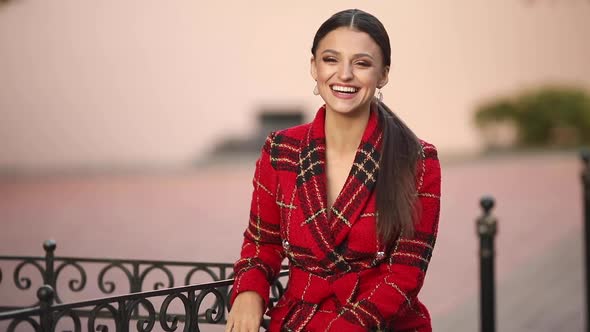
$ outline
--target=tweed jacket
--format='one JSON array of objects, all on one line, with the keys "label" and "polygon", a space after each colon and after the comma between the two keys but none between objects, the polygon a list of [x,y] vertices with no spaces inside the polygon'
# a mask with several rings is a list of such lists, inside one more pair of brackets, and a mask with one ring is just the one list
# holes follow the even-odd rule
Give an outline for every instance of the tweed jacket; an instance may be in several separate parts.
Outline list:
[{"label": "tweed jacket", "polygon": [[289,279],[286,291],[277,304],[266,313],[271,317],[270,331],[367,331],[376,329],[402,331],[432,331],[429,313],[417,296],[422,285],[434,245],[437,232],[440,204],[440,168],[435,147],[421,140],[421,157],[417,163],[416,178],[417,198],[421,209],[413,237],[400,239],[387,246],[380,242],[376,230],[376,200],[375,187],[378,174],[382,134],[377,111],[372,111],[347,180],[331,208],[327,206],[324,121],[326,112],[323,106],[311,123],[272,133],[267,138],[256,166],[249,224],[246,229],[240,258],[234,266],[235,280],[231,303],[240,292],[253,291],[259,293],[267,305],[269,300],[269,286],[275,279],[285,257],[289,262]]}]

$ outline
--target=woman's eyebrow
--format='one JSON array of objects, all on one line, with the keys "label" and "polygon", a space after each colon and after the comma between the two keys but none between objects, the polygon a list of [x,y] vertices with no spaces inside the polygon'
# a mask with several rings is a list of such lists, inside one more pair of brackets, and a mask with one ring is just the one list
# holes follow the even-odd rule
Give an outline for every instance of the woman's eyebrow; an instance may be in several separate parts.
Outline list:
[{"label": "woman's eyebrow", "polygon": [[327,49],[323,51],[322,54],[327,53],[332,53],[336,55],[338,55],[341,53],[332,49]]},{"label": "woman's eyebrow", "polygon": [[[374,59],[374,57],[367,53],[358,53],[353,55],[353,58],[368,57],[371,59]],[[322,52],[322,54],[329,53],[331,53],[336,55],[340,55],[340,52],[337,51],[332,49],[327,49]]]},{"label": "woman's eyebrow", "polygon": [[371,54],[365,53],[358,53],[353,56],[356,58],[363,57],[365,56],[371,58],[369,59],[374,59],[373,56],[369,55]]}]

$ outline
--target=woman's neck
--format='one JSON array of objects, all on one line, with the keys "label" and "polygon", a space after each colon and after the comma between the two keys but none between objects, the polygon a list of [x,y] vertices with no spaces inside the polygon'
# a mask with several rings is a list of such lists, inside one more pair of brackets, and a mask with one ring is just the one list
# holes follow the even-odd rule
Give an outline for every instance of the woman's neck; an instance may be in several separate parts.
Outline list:
[{"label": "woman's neck", "polygon": [[332,152],[339,154],[347,154],[357,150],[363,135],[370,116],[370,110],[357,112],[350,114],[342,114],[332,111],[326,110],[325,127],[326,144]]}]

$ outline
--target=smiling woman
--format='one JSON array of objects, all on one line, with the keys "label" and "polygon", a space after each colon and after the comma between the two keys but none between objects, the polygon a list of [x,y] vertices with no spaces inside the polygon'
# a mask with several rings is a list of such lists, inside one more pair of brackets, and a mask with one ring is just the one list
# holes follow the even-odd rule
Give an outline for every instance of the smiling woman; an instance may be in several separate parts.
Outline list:
[{"label": "smiling woman", "polygon": [[338,12],[321,25],[312,43],[311,75],[317,84],[314,93],[320,95],[325,103],[319,110],[313,122],[269,134],[256,167],[249,225],[246,230],[240,259],[235,264],[235,282],[226,332],[258,331],[263,314],[269,300],[269,285],[277,276],[283,259],[288,257],[290,270],[289,283],[285,294],[267,314],[271,317],[270,331],[365,331],[369,330],[432,331],[429,313],[417,297],[422,285],[436,238],[440,205],[440,168],[435,147],[421,140],[384,104],[376,91],[388,83],[391,50],[387,33],[379,20],[365,12],[355,9]]},{"label": "smiling woman", "polygon": [[368,109],[375,93],[376,88],[381,89],[387,82],[389,66],[385,66],[379,47],[367,33],[362,32],[346,27],[342,27],[329,32],[315,48],[311,61],[311,75],[317,83],[319,93],[333,112],[344,113],[359,111],[368,115]]}]

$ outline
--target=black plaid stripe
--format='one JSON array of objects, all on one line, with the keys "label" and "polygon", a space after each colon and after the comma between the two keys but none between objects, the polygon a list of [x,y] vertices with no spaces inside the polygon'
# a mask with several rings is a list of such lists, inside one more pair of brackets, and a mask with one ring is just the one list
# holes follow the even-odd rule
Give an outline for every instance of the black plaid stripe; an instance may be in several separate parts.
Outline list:
[{"label": "black plaid stripe", "polygon": [[271,132],[266,139],[263,146],[263,151],[270,155],[272,155],[272,149],[273,143],[276,139],[277,134],[275,132]]},{"label": "black plaid stripe", "polygon": [[350,304],[342,309],[342,317],[343,317],[350,322],[357,325],[367,326],[376,325],[381,328],[386,319],[381,315],[379,310],[377,306],[371,302],[367,300],[362,300],[356,303],[356,308],[352,309]]},{"label": "black plaid stripe", "polygon": [[350,264],[352,273],[353,272],[358,272],[366,269],[371,268],[375,266],[376,265],[372,264],[372,261],[362,260],[357,260],[359,261],[351,262]]},{"label": "black plaid stripe", "polygon": [[305,325],[309,322],[309,318],[316,312],[318,306],[319,305],[302,301],[297,305],[293,306],[289,313],[286,317],[286,321],[283,328],[281,328],[285,331],[303,331]]},{"label": "black plaid stripe", "polygon": [[237,276],[246,272],[252,269],[258,269],[263,272],[268,282],[271,283],[273,282],[276,274],[264,261],[259,258],[255,257],[251,257],[249,258],[244,258],[237,261],[234,266],[235,275]]},{"label": "black plaid stripe", "polygon": [[424,159],[427,159],[438,160],[437,150],[431,145],[424,145],[424,143],[421,144],[423,144],[422,149],[422,154]]},{"label": "black plaid stripe", "polygon": [[323,272],[317,274],[321,276],[326,277],[336,275],[353,271],[352,265],[344,258],[341,254],[334,251],[328,251],[326,255],[323,259],[319,260],[316,257],[316,262],[312,263],[315,264],[323,270]]},{"label": "black plaid stripe", "polygon": [[324,153],[318,149],[316,144],[313,140],[301,151],[301,155],[296,183],[298,188],[299,198],[303,211],[308,223],[324,217],[326,215],[321,211],[325,208],[322,201],[321,193],[326,192],[325,183],[316,177],[324,173]]},{"label": "black plaid stripe", "polygon": [[[367,185],[356,176],[350,179],[351,183],[347,184],[345,189],[341,192],[339,197],[332,207],[333,218],[335,218],[332,227],[332,231],[336,233],[342,231],[345,227],[347,228],[354,216],[354,214],[361,210],[366,202],[366,200],[371,193],[374,186],[374,182]],[[356,173],[364,173],[366,172],[360,171]],[[343,217],[345,221],[341,219]]]},{"label": "black plaid stripe", "polygon": [[290,250],[294,253],[312,257],[314,254],[312,250],[309,247],[305,246],[306,247],[295,245],[291,243],[289,246]]},{"label": "black plaid stripe", "polygon": [[370,191],[376,183],[378,168],[378,163],[380,159],[380,153],[370,142],[365,142],[357,153],[355,157],[354,163],[351,170],[352,174],[362,183],[366,184],[366,185]]},{"label": "black plaid stripe", "polygon": [[[318,228],[314,227],[311,227],[311,233],[314,239],[324,254],[324,258],[320,260],[316,257],[316,261],[320,264],[315,263],[325,272],[322,276],[326,276],[343,272],[348,272],[351,270],[350,266],[346,261],[340,254],[336,252],[329,246],[324,244],[326,240],[322,239],[322,235],[327,236],[325,235],[331,234],[329,229],[326,227],[321,227],[322,230],[318,231]],[[333,239],[329,238],[328,240],[332,244]],[[324,226],[326,224],[321,224]]]},{"label": "black plaid stripe", "polygon": [[435,239],[435,235],[417,231],[413,240],[407,240],[400,239],[397,245],[396,251],[392,255],[391,259],[393,264],[402,264],[420,268],[424,272],[427,270],[428,264],[432,255]]},{"label": "black plaid stripe", "polygon": [[374,267],[377,261],[375,257],[376,257],[376,253],[373,251],[360,251],[351,249],[348,245],[348,240],[344,240],[338,247],[337,250],[347,261],[351,268],[351,272],[357,272],[369,268]]},{"label": "black plaid stripe", "polygon": [[339,247],[339,252],[351,263],[357,260],[367,260],[367,259],[371,260],[375,256],[375,252],[373,251],[360,251],[354,250],[348,247],[347,241],[344,241]]},{"label": "black plaid stripe", "polygon": [[[346,224],[350,224],[353,214],[363,207],[360,205],[366,203],[366,199],[371,193],[366,187],[362,188],[357,194],[359,187],[364,185],[361,183],[351,183],[347,188],[340,193],[340,196],[335,204],[332,208],[335,220],[333,227],[333,232],[339,232]],[[346,220],[345,222],[336,216],[340,216]],[[356,178],[351,180],[357,182]],[[353,198],[356,192],[356,196]]]},{"label": "black plaid stripe", "polygon": [[[262,243],[281,244],[280,236],[278,234],[280,231],[280,225],[272,223],[266,222],[258,215],[251,212],[250,216],[251,220],[248,226],[248,230],[243,235],[254,242],[258,243]],[[258,235],[261,237],[257,239],[252,238],[249,233]]]},{"label": "black plaid stripe", "polygon": [[325,171],[324,163],[325,157],[325,149],[322,147],[325,146],[316,140],[312,140],[302,149],[301,154],[302,158],[299,162],[300,166],[299,165],[300,170],[297,176],[297,186],[299,187],[310,180],[313,176],[317,176],[322,175]]},{"label": "black plaid stripe", "polygon": [[303,247],[294,246],[291,244],[287,257],[292,265],[297,266],[303,269],[303,270],[314,271],[319,274],[325,274],[324,267],[319,265],[315,256],[315,255],[309,248]]},{"label": "black plaid stripe", "polygon": [[350,266],[346,260],[338,253],[334,251],[330,251],[326,257],[335,264],[336,267],[341,271],[346,272],[350,271]]},{"label": "black plaid stripe", "polygon": [[381,156],[380,152],[381,138],[382,135],[380,131],[376,130],[371,135],[368,140],[362,143],[359,150],[357,151],[351,171],[353,175],[371,191],[374,188],[378,174],[379,165],[378,165]]},{"label": "black plaid stripe", "polygon": [[299,159],[299,155],[298,151],[300,143],[300,140],[287,136],[279,132],[280,133],[272,134],[271,140],[266,143],[264,148],[271,158],[271,164],[274,169],[281,171],[297,172],[298,168],[297,166]]}]

